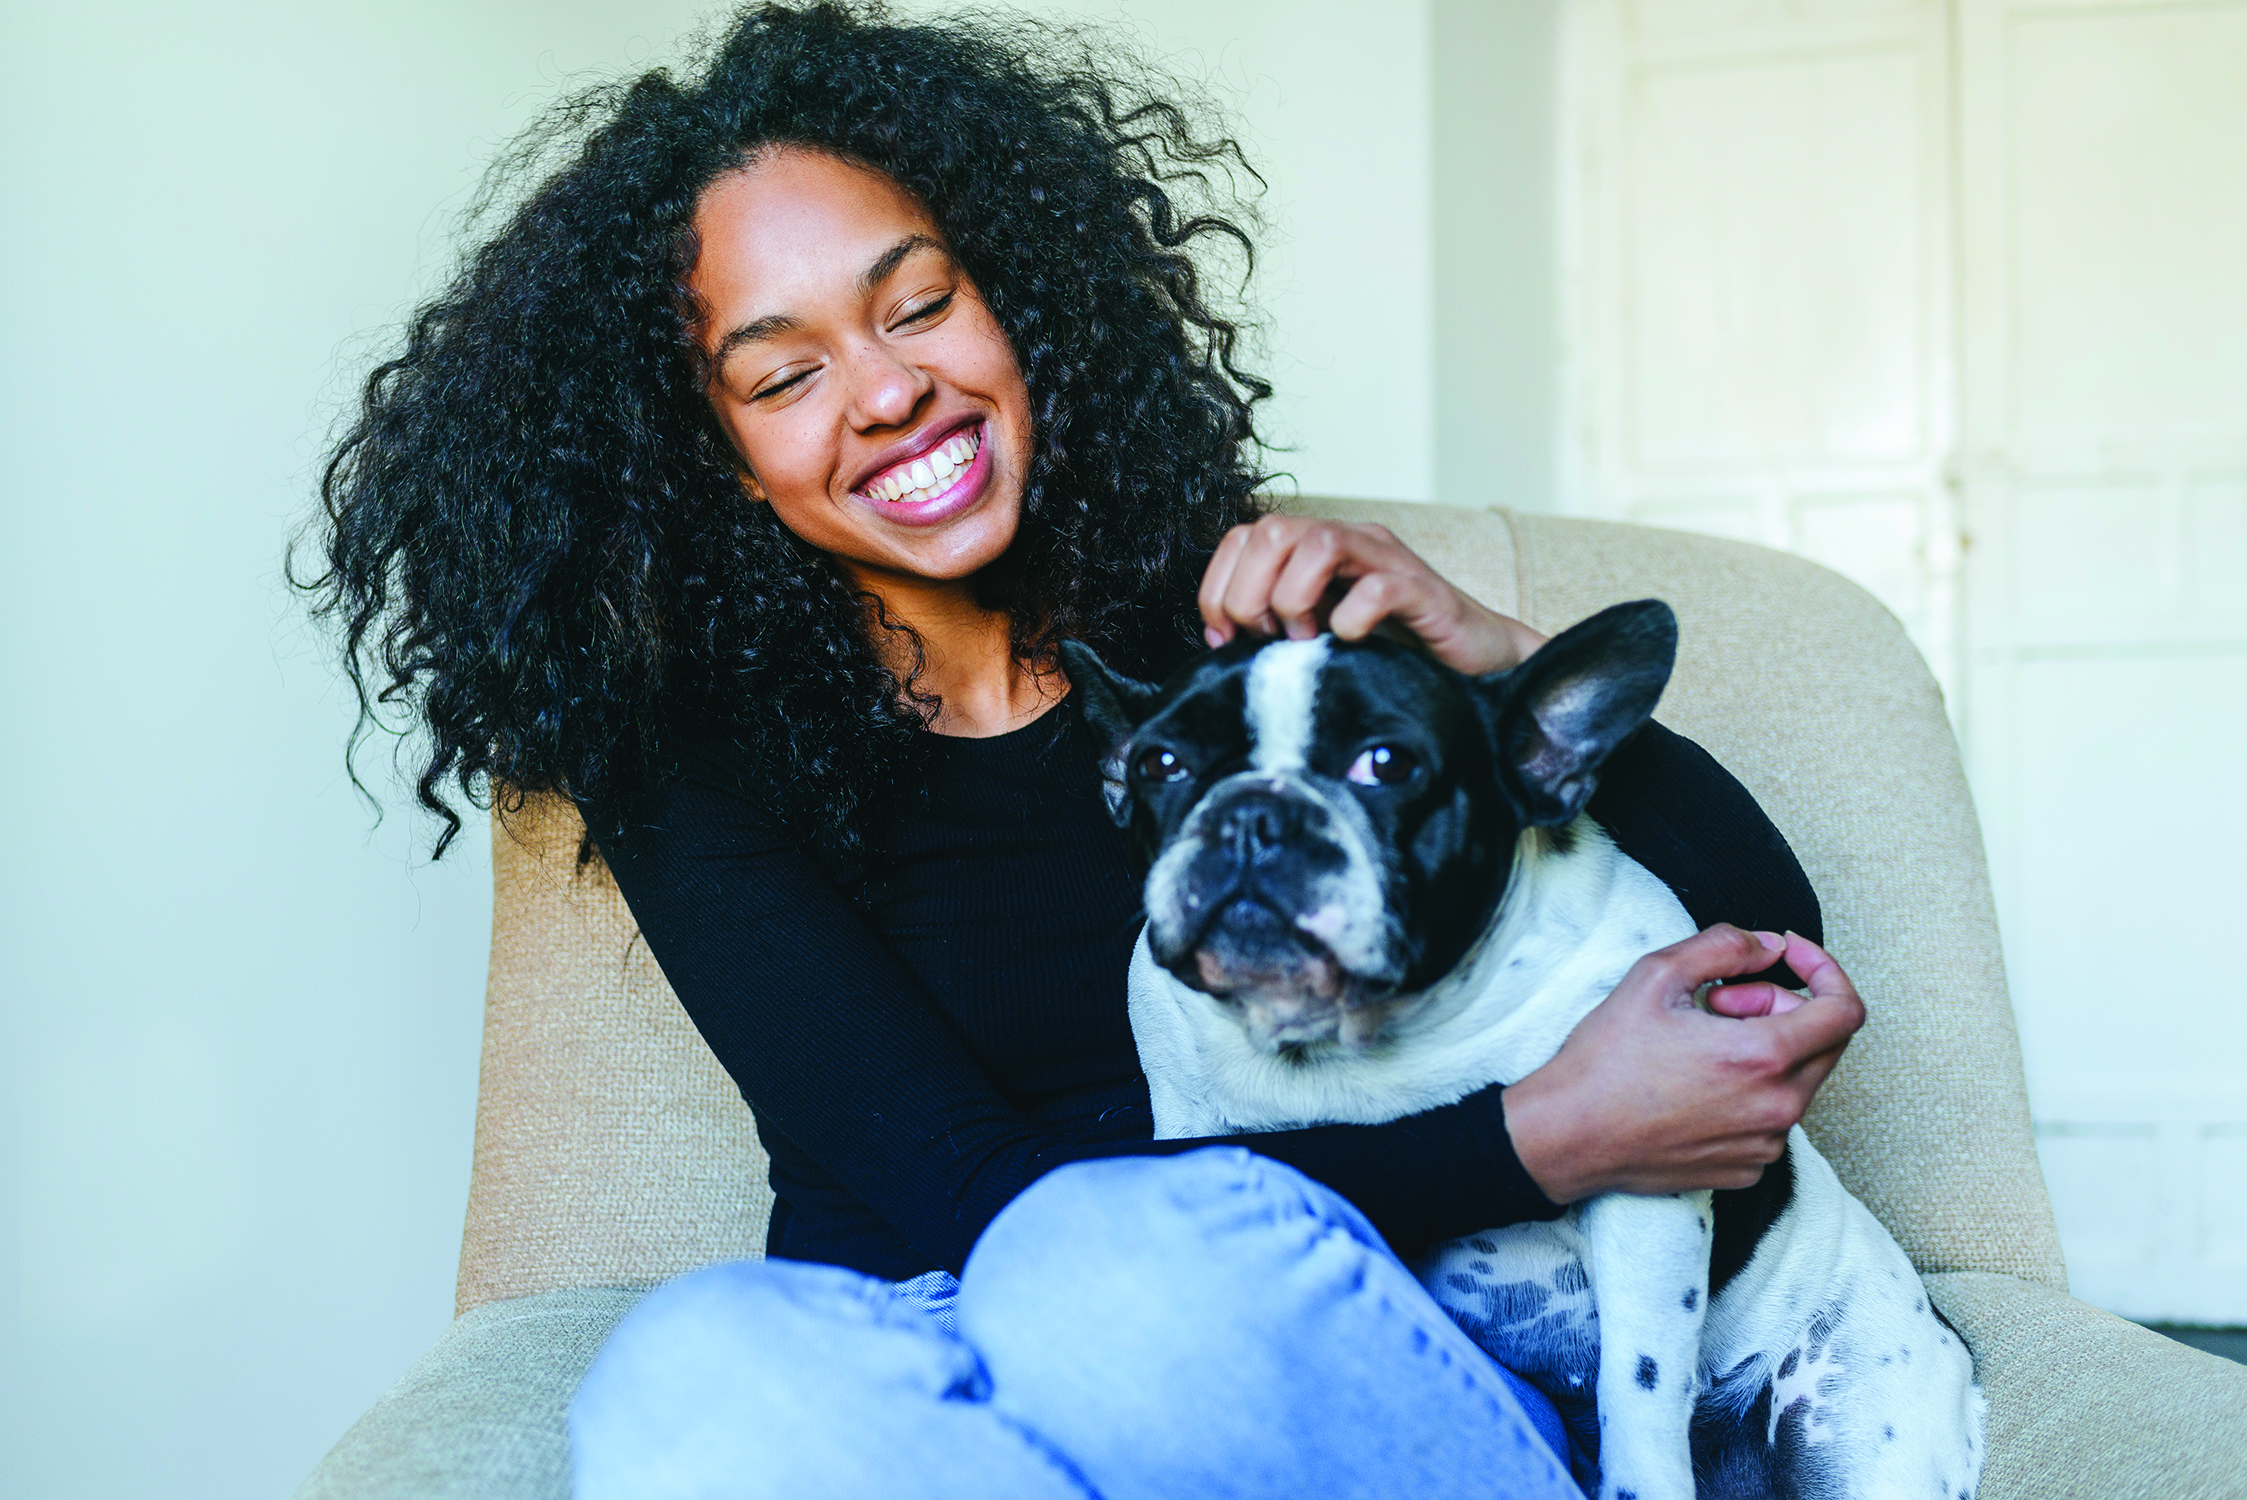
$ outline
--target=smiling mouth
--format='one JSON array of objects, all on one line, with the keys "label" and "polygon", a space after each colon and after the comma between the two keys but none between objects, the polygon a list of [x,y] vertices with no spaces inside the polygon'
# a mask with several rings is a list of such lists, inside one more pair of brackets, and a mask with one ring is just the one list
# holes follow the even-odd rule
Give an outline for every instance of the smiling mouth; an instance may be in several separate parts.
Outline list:
[{"label": "smiling mouth", "polygon": [[874,502],[902,506],[918,506],[940,498],[952,489],[973,463],[985,439],[985,424],[980,421],[960,430],[916,456],[879,473],[857,491],[861,497]]}]

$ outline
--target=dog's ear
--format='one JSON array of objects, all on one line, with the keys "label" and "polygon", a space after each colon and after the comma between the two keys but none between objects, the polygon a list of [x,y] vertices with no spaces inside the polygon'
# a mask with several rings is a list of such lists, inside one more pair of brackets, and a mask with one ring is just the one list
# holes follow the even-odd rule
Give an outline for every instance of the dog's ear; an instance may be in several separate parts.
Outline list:
[{"label": "dog's ear", "polygon": [[1105,750],[1101,765],[1104,799],[1117,826],[1129,826],[1130,812],[1122,747],[1149,714],[1160,692],[1160,687],[1113,672],[1090,647],[1074,640],[1061,641],[1058,654],[1073,690],[1078,695],[1085,718],[1100,737]]},{"label": "dog's ear", "polygon": [[1475,679],[1492,737],[1498,774],[1528,826],[1558,826],[1572,820],[1591,797],[1599,767],[1610,752],[1651,715],[1672,672],[1677,644],[1676,617],[1665,603],[1649,600],[1612,606],[1556,636],[1515,669]]}]

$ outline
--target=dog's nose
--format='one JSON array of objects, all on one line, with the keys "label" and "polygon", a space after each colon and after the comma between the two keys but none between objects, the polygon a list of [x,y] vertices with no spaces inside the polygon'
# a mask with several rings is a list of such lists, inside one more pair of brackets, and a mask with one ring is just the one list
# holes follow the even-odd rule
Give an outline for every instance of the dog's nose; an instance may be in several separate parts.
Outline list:
[{"label": "dog's nose", "polygon": [[1302,809],[1293,800],[1267,794],[1251,792],[1240,796],[1225,808],[1218,825],[1219,841],[1241,858],[1249,859],[1264,851],[1283,847],[1301,831]]}]

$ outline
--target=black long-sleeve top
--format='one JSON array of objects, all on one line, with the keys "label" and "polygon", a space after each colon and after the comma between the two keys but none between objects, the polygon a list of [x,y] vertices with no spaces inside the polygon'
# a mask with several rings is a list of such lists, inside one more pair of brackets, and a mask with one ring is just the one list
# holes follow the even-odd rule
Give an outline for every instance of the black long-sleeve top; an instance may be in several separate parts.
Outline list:
[{"label": "black long-sleeve top", "polygon": [[[927,736],[927,801],[898,827],[883,875],[862,908],[764,814],[754,773],[719,733],[676,735],[676,771],[634,792],[628,824],[613,805],[587,805],[588,824],[651,949],[696,1025],[751,1107],[771,1157],[770,1255],[840,1264],[893,1280],[961,1266],[984,1225],[1038,1176],[1071,1160],[1189,1150],[1209,1141],[1157,1141],[1125,1007],[1128,957],[1142,919],[1139,879],[1100,798],[1097,743],[1071,697],[1025,728],[984,740]],[[1817,899],[1782,837],[1735,779],[1693,743],[1650,723],[1611,757],[1589,810],[1630,854],[1673,888],[1694,919],[1819,935]],[[1496,1086],[1447,1107],[1380,1126],[1334,1125],[1245,1138],[1353,1200],[1401,1253],[1473,1230],[1557,1214],[1513,1153]]]}]

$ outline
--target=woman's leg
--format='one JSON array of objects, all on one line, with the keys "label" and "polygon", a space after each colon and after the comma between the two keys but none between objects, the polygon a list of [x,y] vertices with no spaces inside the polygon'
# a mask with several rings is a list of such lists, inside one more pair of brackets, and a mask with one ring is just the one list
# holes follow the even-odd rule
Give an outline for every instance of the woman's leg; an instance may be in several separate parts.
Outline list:
[{"label": "woman's leg", "polygon": [[992,1406],[1068,1454],[1105,1500],[1182,1500],[1186,1497],[1415,1497],[1419,1500],[1580,1500],[1563,1463],[1535,1429],[1506,1376],[1448,1319],[1351,1204],[1290,1168],[1238,1148],[1211,1148],[1172,1158],[1124,1158],[1073,1165],[1044,1177],[1000,1214],[978,1243],[961,1279],[960,1327],[992,1376]]},{"label": "woman's leg", "polygon": [[1085,1500],[1089,1493],[1069,1466],[987,1401],[988,1381],[972,1350],[945,1330],[919,1299],[883,1281],[833,1267],[771,1261],[727,1264],[684,1276],[656,1290],[624,1319],[596,1359],[572,1404],[569,1419],[576,1500],[805,1500],[950,1500],[971,1495],[1028,1500]]}]

